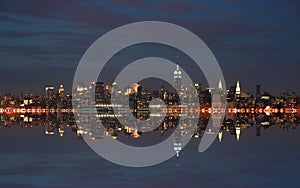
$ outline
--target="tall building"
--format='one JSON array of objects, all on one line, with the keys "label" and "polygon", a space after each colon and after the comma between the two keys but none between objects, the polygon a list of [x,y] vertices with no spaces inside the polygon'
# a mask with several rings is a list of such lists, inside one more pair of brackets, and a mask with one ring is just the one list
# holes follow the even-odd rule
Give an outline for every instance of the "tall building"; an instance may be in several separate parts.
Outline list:
[{"label": "tall building", "polygon": [[52,98],[55,94],[54,87],[52,86],[47,86],[49,87],[45,87],[45,95],[46,99],[48,99]]},{"label": "tall building", "polygon": [[95,100],[96,104],[104,104],[105,102],[105,86],[103,82],[97,82],[95,88]]},{"label": "tall building", "polygon": [[177,63],[176,70],[174,72],[174,84],[175,88],[177,91],[178,92],[182,91],[181,90],[182,74],[179,68],[179,66]]},{"label": "tall building", "polygon": [[199,98],[199,103],[200,103],[204,102],[201,100],[201,84],[199,83],[195,83],[194,86],[197,92],[198,100]]},{"label": "tall building", "polygon": [[55,94],[54,87],[52,86],[48,86],[50,87],[45,87],[45,96],[46,104],[46,108],[50,108],[53,107],[54,103],[55,104],[54,100],[55,98]]},{"label": "tall building", "polygon": [[256,97],[259,97],[261,94],[261,90],[260,92],[261,87],[260,84],[256,84]]},{"label": "tall building", "polygon": [[238,81],[237,81],[235,93],[237,98],[239,98],[241,94],[240,82]]},{"label": "tall building", "polygon": [[196,90],[199,95],[200,95],[201,91],[201,84],[199,83],[195,83],[194,85]]},{"label": "tall building", "polygon": [[64,89],[63,85],[60,85],[58,92],[60,97],[63,98],[64,96]]}]

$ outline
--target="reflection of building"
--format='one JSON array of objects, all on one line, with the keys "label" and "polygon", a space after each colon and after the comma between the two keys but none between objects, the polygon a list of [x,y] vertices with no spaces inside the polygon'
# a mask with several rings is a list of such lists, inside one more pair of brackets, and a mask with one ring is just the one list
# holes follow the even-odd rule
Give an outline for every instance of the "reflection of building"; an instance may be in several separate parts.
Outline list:
[{"label": "reflection of building", "polygon": [[174,146],[174,150],[176,153],[176,157],[179,158],[179,154],[182,149],[181,133],[181,130],[179,126],[175,129],[175,135]]},{"label": "reflection of building", "polygon": [[89,133],[91,139],[94,140],[99,139],[103,139],[105,134],[105,130],[103,126],[102,125],[100,118],[99,117],[98,118],[95,114],[88,117],[90,118],[89,121],[86,123],[89,123],[88,128],[90,132]]},{"label": "reflection of building", "polygon": [[235,128],[236,136],[237,141],[239,141],[240,140],[241,128],[238,124]]},{"label": "reflection of building", "polygon": [[46,118],[45,127],[45,134],[48,135],[54,135],[55,126],[53,122],[50,117],[47,116]]},{"label": "reflection of building", "polygon": [[219,142],[222,142],[223,132],[220,130],[218,134],[218,138]]},{"label": "reflection of building", "polygon": [[220,79],[218,85],[218,90],[221,91],[223,90],[222,81]]},{"label": "reflection of building", "polygon": [[256,136],[259,137],[260,135],[260,128],[261,126],[260,125],[256,125]]}]

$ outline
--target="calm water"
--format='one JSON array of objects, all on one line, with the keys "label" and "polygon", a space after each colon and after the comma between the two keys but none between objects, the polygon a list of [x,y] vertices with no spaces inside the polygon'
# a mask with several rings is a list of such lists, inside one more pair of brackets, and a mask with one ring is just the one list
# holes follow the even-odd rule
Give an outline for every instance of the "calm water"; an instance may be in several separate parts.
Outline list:
[{"label": "calm water", "polygon": [[276,126],[261,131],[261,137],[255,137],[255,128],[250,128],[242,132],[241,139],[238,143],[233,135],[223,134],[222,144],[217,141],[204,153],[198,153],[197,149],[200,139],[194,139],[183,149],[179,161],[173,158],[159,165],[146,168],[131,168],[118,166],[103,159],[91,150],[82,139],[78,139],[72,131],[66,128],[64,137],[60,139],[59,135],[44,135],[44,127],[23,128],[17,126],[9,128],[1,127],[0,132],[1,157],[0,162],[0,187],[123,187],[203,187],[207,188],[220,187],[234,188],[239,187],[300,187],[299,176],[300,160],[299,141],[300,129],[283,130]]}]

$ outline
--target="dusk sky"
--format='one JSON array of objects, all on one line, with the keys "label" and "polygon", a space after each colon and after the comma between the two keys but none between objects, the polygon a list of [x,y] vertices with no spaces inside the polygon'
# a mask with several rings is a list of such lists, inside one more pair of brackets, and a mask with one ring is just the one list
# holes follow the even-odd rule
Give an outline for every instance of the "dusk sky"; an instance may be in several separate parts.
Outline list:
[{"label": "dusk sky", "polygon": [[54,0],[50,1],[30,0],[25,1],[17,0],[1,0],[0,5],[0,93],[13,93],[17,94],[24,92],[43,93],[44,86],[53,85],[57,87],[62,83],[70,91],[75,71],[82,55],[93,42],[107,32],[117,27],[134,22],[150,20],[170,22],[186,28],[200,37],[209,47],[217,59],[223,71],[227,86],[234,85],[236,80],[240,80],[242,88],[249,92],[254,92],[256,82],[260,83],[263,91],[267,91],[275,95],[282,91],[296,91],[299,95],[300,63],[300,35],[300,2],[296,0],[271,0],[261,1],[257,0],[189,1],[161,1],[153,2],[148,0],[140,1],[130,0],[126,1],[118,0],[102,1],[88,0]]}]

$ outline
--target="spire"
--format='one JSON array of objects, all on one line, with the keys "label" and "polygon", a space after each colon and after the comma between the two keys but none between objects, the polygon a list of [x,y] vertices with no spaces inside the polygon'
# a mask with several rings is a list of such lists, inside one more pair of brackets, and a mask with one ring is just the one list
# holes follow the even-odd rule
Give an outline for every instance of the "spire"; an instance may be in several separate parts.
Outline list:
[{"label": "spire", "polygon": [[180,68],[178,64],[176,66],[176,70],[174,72],[174,79],[175,77],[176,75],[176,78],[182,78]]},{"label": "spire", "polygon": [[240,83],[241,82],[237,81],[236,88],[236,95],[240,95],[241,93]]}]

